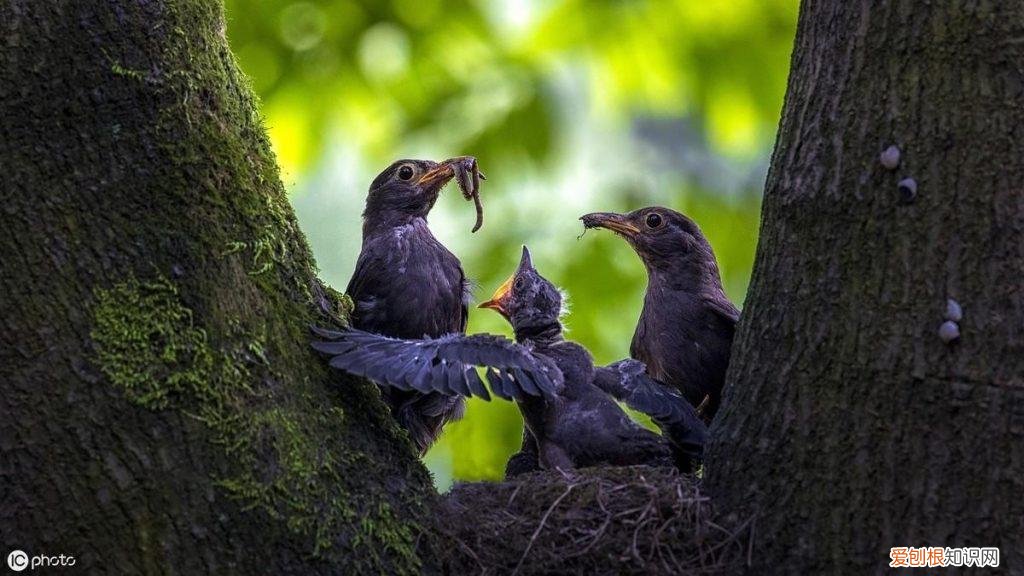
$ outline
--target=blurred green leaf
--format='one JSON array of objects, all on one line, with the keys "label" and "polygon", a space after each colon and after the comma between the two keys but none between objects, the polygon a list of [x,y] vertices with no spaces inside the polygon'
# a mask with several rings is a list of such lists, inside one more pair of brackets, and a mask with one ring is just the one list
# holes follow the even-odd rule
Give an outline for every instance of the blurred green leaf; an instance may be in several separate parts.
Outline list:
[{"label": "blurred green leaf", "polygon": [[[239,62],[260,95],[267,127],[298,215],[327,280],[343,289],[359,249],[359,215],[369,181],[395,158],[476,155],[489,178],[484,187],[485,225],[471,236],[472,208],[453,189],[445,193],[431,215],[432,230],[461,258],[468,276],[478,283],[477,299],[487,296],[515,268],[521,243],[529,243],[540,271],[569,292],[572,311],[566,320],[570,337],[586,345],[601,364],[626,357],[646,281],[644,269],[629,247],[612,234],[592,231],[580,238],[579,214],[599,210],[625,211],[657,203],[685,212],[700,224],[715,249],[727,291],[741,305],[753,260],[759,220],[761,188],[785,88],[798,6],[798,0],[503,1],[226,0],[229,37]],[[500,478],[506,458],[518,449],[522,425],[516,408],[507,402],[473,400],[463,421],[451,425],[427,459],[442,489],[453,480]],[[472,310],[469,330],[511,334],[506,324],[493,312]]]}]

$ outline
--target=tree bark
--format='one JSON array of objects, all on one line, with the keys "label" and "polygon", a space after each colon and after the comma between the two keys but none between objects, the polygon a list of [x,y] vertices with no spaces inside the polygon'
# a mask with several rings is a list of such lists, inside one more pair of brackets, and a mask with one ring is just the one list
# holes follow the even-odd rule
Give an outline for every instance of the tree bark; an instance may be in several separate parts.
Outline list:
[{"label": "tree bark", "polygon": [[313,259],[292,214],[250,92],[228,51],[220,2],[79,0],[74,2],[6,1],[0,4],[0,162],[1,166],[0,287],[0,542],[31,554],[74,555],[77,569],[107,573],[417,573],[432,568],[416,548],[433,491],[404,434],[395,428],[374,387],[333,377],[308,347],[307,325],[325,321],[322,309],[342,314],[343,301],[317,283]]},{"label": "tree bark", "polygon": [[[715,423],[707,463],[707,485],[721,506],[745,514],[758,513],[755,573],[880,573],[886,569],[893,546],[999,546],[1008,572],[1024,571],[1024,291],[1020,290],[1024,269],[1024,105],[1024,4],[1017,2],[803,1],[787,95],[766,188],[760,240],[753,278],[735,343],[722,411]],[[948,344],[938,336],[949,298],[962,304],[961,339]],[[886,170],[878,155],[892,143],[903,151],[898,170]],[[900,194],[897,183],[905,177],[917,180],[916,196]]]}]

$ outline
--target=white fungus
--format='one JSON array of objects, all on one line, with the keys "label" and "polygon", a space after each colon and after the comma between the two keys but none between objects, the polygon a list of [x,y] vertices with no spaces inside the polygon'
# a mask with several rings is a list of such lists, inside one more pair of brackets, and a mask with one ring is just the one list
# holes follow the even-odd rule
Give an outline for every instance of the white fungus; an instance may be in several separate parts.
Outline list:
[{"label": "white fungus", "polygon": [[945,316],[946,319],[953,322],[959,322],[963,316],[962,308],[956,300],[948,298]]},{"label": "white fungus", "polygon": [[938,332],[940,337],[945,343],[949,343],[960,338],[960,334],[958,323],[951,321],[945,321],[940,327]]},{"label": "white fungus", "polygon": [[884,168],[888,170],[894,170],[899,166],[901,154],[900,149],[895,145],[891,145],[883,151],[880,156],[880,161]]}]

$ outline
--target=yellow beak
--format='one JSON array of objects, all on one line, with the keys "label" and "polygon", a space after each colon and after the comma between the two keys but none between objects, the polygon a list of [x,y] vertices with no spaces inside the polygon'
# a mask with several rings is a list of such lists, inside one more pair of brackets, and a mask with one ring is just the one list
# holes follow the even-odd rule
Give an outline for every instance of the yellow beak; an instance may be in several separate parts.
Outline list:
[{"label": "yellow beak", "polygon": [[511,288],[513,284],[515,276],[513,274],[495,291],[490,300],[479,304],[478,308],[488,308],[493,309],[505,316],[509,314],[505,305],[511,292]]}]

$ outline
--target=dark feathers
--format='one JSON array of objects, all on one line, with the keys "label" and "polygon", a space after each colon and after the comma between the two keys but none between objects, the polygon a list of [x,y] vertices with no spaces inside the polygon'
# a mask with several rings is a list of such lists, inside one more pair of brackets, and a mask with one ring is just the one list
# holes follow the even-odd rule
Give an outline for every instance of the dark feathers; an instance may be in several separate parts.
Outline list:
[{"label": "dark feathers", "polygon": [[[522,450],[511,458],[506,468],[506,475],[514,475],[538,468],[569,468],[599,465],[670,465],[680,462],[688,472],[699,462],[704,430],[692,407],[683,399],[649,379],[641,362],[627,361],[605,368],[595,368],[592,357],[583,346],[564,339],[560,320],[561,296],[557,288],[535,270],[528,250],[524,247],[520,265],[512,277],[501,286],[484,306],[495,309],[511,322],[518,342],[529,345],[533,356],[554,363],[565,381],[554,398],[528,397],[517,402],[526,424]],[[645,429],[629,418],[612,397],[617,397],[656,418],[666,432],[666,438]]]},{"label": "dark feathers", "polygon": [[331,356],[331,366],[400,390],[427,393],[435,392],[451,396],[477,396],[490,401],[490,397],[473,366],[486,368],[485,375],[493,393],[500,398],[521,400],[529,396],[553,396],[562,387],[562,374],[551,363],[533,355],[524,347],[502,337],[487,334],[465,335],[455,334],[417,340],[401,340],[359,330],[333,331],[313,327],[314,333],[326,339],[312,342],[314,349]]},{"label": "dark feathers", "polygon": [[[394,337],[416,339],[464,332],[468,315],[468,287],[459,260],[434,237],[427,226],[426,218],[443,187],[455,173],[448,164],[421,160],[399,160],[383,171],[371,184],[364,213],[362,247],[355,269],[346,289],[354,303],[351,321],[354,328]],[[424,453],[436,439],[445,424],[461,415],[464,408],[463,396],[433,392],[425,383],[431,379],[421,373],[427,371],[446,378],[455,387],[475,385],[471,376],[451,375],[449,368],[416,364],[412,358],[402,358],[403,365],[396,368],[385,350],[370,348],[363,354],[353,356],[346,365],[374,380],[380,381],[398,371],[402,378],[395,386],[382,387],[382,394],[398,424],[407,430],[420,453]]]},{"label": "dark feathers", "polygon": [[703,406],[701,416],[709,423],[717,410],[730,356],[731,346],[739,312],[724,293],[716,260],[709,243],[695,223],[684,215],[664,207],[653,206],[636,210],[627,214],[593,213],[581,217],[587,228],[603,227],[614,231],[630,244],[644,263],[648,274],[648,284],[643,307],[631,345],[631,356],[645,363],[652,377],[682,392],[691,403]]},{"label": "dark feathers", "polygon": [[692,404],[679,394],[648,376],[645,365],[637,360],[627,359],[602,367],[596,368],[594,381],[595,385],[633,409],[650,416],[673,446],[678,466],[685,471],[695,471],[703,457],[703,448],[707,438],[707,427],[701,420]]}]

